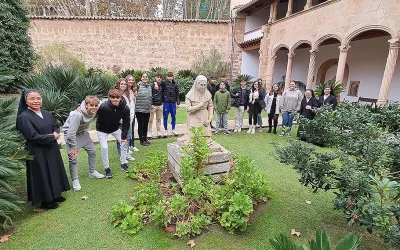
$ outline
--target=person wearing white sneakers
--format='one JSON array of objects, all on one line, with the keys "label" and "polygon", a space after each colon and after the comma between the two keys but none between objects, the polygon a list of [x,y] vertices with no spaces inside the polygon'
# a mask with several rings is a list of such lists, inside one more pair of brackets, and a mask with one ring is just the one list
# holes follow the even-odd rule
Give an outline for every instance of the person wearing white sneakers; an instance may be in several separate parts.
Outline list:
[{"label": "person wearing white sneakers", "polygon": [[170,113],[171,115],[171,119],[172,131],[173,135],[177,136],[177,133],[175,129],[176,123],[176,110],[178,107],[180,103],[179,98],[179,88],[177,84],[173,79],[173,73],[168,71],[167,76],[167,80],[161,82],[162,91],[163,111],[164,132],[163,136],[167,136],[168,127],[167,129],[168,121],[168,117]]},{"label": "person wearing white sneakers", "polygon": [[66,149],[68,156],[70,173],[72,181],[72,186],[75,192],[81,190],[81,186],[78,177],[78,169],[77,162],[78,152],[81,148],[85,149],[88,155],[89,174],[89,178],[100,179],[104,178],[105,176],[96,171],[96,150],[94,144],[87,131],[90,123],[96,115],[99,104],[99,99],[94,96],[86,96],[85,100],[81,103],[80,110],[76,110],[72,111],[63,126],[64,138],[66,145]]},{"label": "person wearing white sneakers", "polygon": [[235,119],[234,117],[235,123],[234,132],[241,132],[243,121],[244,112],[247,110],[248,105],[249,93],[250,91],[246,88],[247,83],[246,81],[243,77],[241,80],[241,86],[234,89],[231,93],[232,102],[232,106],[234,106],[235,114]]},{"label": "person wearing white sneakers", "polygon": [[[120,78],[117,82],[115,86],[115,88],[119,90],[122,96],[125,100],[126,104],[129,108],[130,112],[130,124],[132,124],[134,120],[135,114],[135,105],[136,99],[134,95],[131,92],[126,78]],[[135,158],[131,156],[132,152],[129,148],[130,147],[123,147],[127,150],[127,154],[126,159],[129,161],[133,161],[136,159]],[[129,139],[134,137],[133,136],[133,127],[129,125],[128,135]],[[121,145],[118,140],[116,143],[117,147],[118,154],[121,155]],[[121,123],[122,125],[122,121],[121,119]]]},{"label": "person wearing white sneakers", "polygon": [[[158,137],[162,136],[161,131],[161,123],[163,110],[162,93],[162,89],[161,85],[162,75],[161,73],[157,73],[155,80],[151,85],[152,93],[152,102],[150,114],[148,133],[147,137],[151,138],[159,136]],[[155,117],[156,123],[156,131],[153,135],[153,123]]]},{"label": "person wearing white sneakers", "polygon": [[262,106],[261,104],[264,100],[262,92],[262,88],[261,85],[259,85],[257,81],[252,84],[252,85],[249,96],[249,112],[248,110],[249,116],[249,129],[247,133],[255,134],[258,114],[262,111]]},{"label": "person wearing white sneakers", "polygon": [[[137,85],[135,79],[132,75],[127,75],[125,78],[126,81],[128,85],[128,88],[130,96],[133,97],[134,101],[134,105],[136,105]],[[130,129],[132,130],[132,135],[129,139],[128,142],[129,150],[128,154],[130,154],[133,152],[131,151],[138,152],[139,150],[135,145],[134,131],[135,123],[135,114],[133,111],[133,118],[131,117],[132,122],[131,123]]]}]

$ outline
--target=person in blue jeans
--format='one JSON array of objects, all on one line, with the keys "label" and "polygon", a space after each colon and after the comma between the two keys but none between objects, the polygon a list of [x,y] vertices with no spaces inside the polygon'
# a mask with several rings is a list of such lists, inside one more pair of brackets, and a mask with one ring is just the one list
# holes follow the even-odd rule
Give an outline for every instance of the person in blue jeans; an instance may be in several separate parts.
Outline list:
[{"label": "person in blue jeans", "polygon": [[280,102],[280,107],[282,114],[282,131],[280,135],[281,136],[285,135],[286,134],[288,136],[292,135],[290,134],[294,117],[297,111],[298,113],[299,111],[301,106],[301,102],[303,98],[303,93],[299,90],[296,87],[296,83],[292,80],[289,85],[289,88],[284,91]]},{"label": "person in blue jeans", "polygon": [[162,91],[163,111],[164,132],[162,135],[163,137],[167,136],[168,128],[168,119],[170,113],[171,115],[171,119],[172,131],[173,135],[177,135],[177,133],[175,129],[176,123],[176,109],[180,102],[179,101],[179,88],[177,84],[173,79],[173,72],[168,72],[167,74],[167,78],[166,80],[161,82]]}]

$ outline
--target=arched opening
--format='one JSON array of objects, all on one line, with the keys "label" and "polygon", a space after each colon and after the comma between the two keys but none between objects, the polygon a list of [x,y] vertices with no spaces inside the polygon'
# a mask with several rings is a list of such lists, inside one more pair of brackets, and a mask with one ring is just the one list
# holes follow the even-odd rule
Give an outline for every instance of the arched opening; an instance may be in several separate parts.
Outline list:
[{"label": "arched opening", "polygon": [[[336,71],[338,62],[338,58],[332,58],[322,63],[318,70],[316,80],[316,86],[317,86],[328,81],[329,80],[336,79]],[[343,83],[347,83],[350,71],[349,70],[349,65],[346,63]]]},{"label": "arched opening", "polygon": [[274,84],[276,83],[280,83],[285,81],[285,77],[287,64],[288,59],[289,47],[285,45],[279,45],[274,51],[274,55],[276,56],[274,70],[273,75],[273,79],[272,83]]},{"label": "arched opening", "polygon": [[[348,78],[343,81],[347,87],[346,92],[342,93],[341,98],[352,101],[357,101],[359,97],[366,98],[378,99],[389,50],[389,45],[388,40],[390,40],[392,36],[389,28],[383,27],[372,26],[370,27],[363,27],[352,32],[345,40],[351,46],[348,52],[346,62],[352,69]],[[391,87],[389,91],[389,100],[400,100],[400,86],[400,76],[399,67],[396,67]],[[357,95],[354,94],[354,86],[357,86]]]},{"label": "arched opening", "polygon": [[305,92],[307,81],[308,69],[309,65],[310,51],[312,47],[311,42],[304,40],[302,40],[293,45],[292,50],[295,54],[293,61],[291,77],[290,81],[291,80],[295,81],[298,89],[302,90],[302,92]]}]

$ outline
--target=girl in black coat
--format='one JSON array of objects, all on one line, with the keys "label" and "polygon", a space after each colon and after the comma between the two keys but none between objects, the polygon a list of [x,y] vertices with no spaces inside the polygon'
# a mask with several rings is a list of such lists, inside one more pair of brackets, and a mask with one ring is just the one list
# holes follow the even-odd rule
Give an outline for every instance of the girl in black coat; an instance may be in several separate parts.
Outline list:
[{"label": "girl in black coat", "polygon": [[333,90],[331,86],[326,86],[324,90],[324,95],[320,96],[319,99],[319,105],[320,107],[324,105],[332,105],[332,110],[333,108],[334,110],[338,103],[337,102],[336,96],[334,95]]},{"label": "girl in black coat", "polygon": [[[319,107],[319,103],[317,99],[315,98],[313,90],[309,89],[307,89],[305,93],[305,95],[301,103],[299,114],[305,118],[310,120],[314,119],[315,115],[315,109]],[[297,136],[301,138],[303,140],[305,140],[305,132],[300,123],[298,130],[297,135]]]},{"label": "girl in black coat", "polygon": [[53,209],[58,207],[58,202],[62,202],[66,199],[61,196],[62,192],[69,190],[70,188],[62,159],[57,141],[60,136],[60,129],[58,123],[50,113],[41,109],[42,103],[42,99],[39,93],[35,90],[26,90],[21,94],[20,104],[18,110],[16,127],[26,139],[26,148],[29,153],[34,159],[26,161],[27,185],[28,200],[34,205],[40,202],[41,208],[48,209]]}]

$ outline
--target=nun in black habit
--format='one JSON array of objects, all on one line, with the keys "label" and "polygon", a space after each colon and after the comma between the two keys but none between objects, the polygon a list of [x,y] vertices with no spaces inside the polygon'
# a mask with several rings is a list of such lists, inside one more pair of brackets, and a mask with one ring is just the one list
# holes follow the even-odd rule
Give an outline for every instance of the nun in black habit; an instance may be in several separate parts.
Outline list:
[{"label": "nun in black habit", "polygon": [[[319,102],[316,98],[312,89],[307,89],[305,93],[305,95],[301,103],[300,107],[299,116],[300,114],[303,118],[312,120],[315,116],[315,109],[319,107]],[[305,132],[300,122],[297,134],[298,138],[299,136],[302,140],[306,140],[306,137]]]},{"label": "nun in black habit", "polygon": [[37,90],[24,90],[21,96],[18,110],[16,127],[26,139],[25,148],[34,159],[26,161],[27,185],[28,200],[34,205],[41,203],[41,208],[50,209],[58,208],[58,202],[62,202],[66,199],[61,196],[62,192],[69,190],[70,188],[62,159],[57,141],[60,132],[60,128],[57,122],[49,112],[41,109],[42,99]]}]

